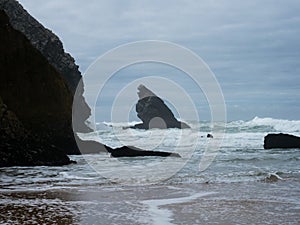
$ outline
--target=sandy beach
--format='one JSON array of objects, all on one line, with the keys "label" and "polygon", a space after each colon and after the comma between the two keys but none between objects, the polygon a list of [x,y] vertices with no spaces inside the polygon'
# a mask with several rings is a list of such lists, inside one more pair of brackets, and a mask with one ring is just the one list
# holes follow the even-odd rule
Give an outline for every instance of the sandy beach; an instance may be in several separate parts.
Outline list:
[{"label": "sandy beach", "polygon": [[0,218],[1,224],[129,224],[224,224],[299,224],[300,220],[299,214],[300,210],[300,191],[297,187],[299,182],[292,181],[280,181],[273,183],[258,182],[254,183],[216,184],[171,185],[137,186],[118,186],[114,185],[82,190],[78,188],[71,188],[63,190],[34,191],[6,192],[1,191]]}]

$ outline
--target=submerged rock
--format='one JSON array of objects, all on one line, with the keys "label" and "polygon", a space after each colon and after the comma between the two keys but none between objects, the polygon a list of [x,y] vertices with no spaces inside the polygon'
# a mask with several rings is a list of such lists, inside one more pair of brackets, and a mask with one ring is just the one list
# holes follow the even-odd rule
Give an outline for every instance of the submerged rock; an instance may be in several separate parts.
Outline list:
[{"label": "submerged rock", "polygon": [[269,174],[264,180],[263,178],[263,182],[271,183],[276,182],[280,180],[283,180],[280,176],[275,173],[271,174]]},{"label": "submerged rock", "polygon": [[143,85],[139,85],[138,89],[138,93],[139,99],[136,105],[137,116],[144,122],[131,127],[131,128],[144,129],[158,128],[162,129],[171,128],[190,128],[190,126],[183,122],[177,120],[172,112],[164,102],[164,101],[155,94],[150,90]]},{"label": "submerged rock", "polygon": [[278,134],[268,134],[264,139],[264,149],[281,148],[300,148],[300,137],[295,136],[293,135],[280,133]]}]

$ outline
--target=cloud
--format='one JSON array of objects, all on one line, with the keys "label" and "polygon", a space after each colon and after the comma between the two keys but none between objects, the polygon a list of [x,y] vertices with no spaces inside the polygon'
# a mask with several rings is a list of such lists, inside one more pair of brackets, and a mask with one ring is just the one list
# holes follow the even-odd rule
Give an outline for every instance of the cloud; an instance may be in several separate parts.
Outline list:
[{"label": "cloud", "polygon": [[[300,29],[300,2],[296,0],[278,1],[265,0],[243,1],[236,0],[220,1],[207,0],[203,1],[192,0],[180,1],[123,1],[119,0],[105,1],[54,0],[45,2],[41,5],[39,0],[24,1],[20,0],[21,4],[35,17],[47,27],[53,30],[62,40],[67,51],[73,55],[80,66],[81,71],[85,71],[89,64],[99,56],[114,47],[132,41],[147,39],[154,39],[172,41],[190,48],[204,59],[216,75],[222,87],[230,109],[229,119],[240,118],[240,114],[248,118],[251,113],[252,117],[257,114],[270,116],[270,110],[263,107],[256,107],[271,102],[275,102],[273,116],[278,117],[284,115],[287,105],[281,101],[287,98],[291,104],[298,104],[300,83],[299,75],[300,69],[300,47],[299,43]],[[286,114],[293,119],[300,119],[299,107],[293,107],[294,111]],[[235,102],[239,102],[243,105],[248,104],[249,113],[245,114],[244,110],[236,106]]]}]

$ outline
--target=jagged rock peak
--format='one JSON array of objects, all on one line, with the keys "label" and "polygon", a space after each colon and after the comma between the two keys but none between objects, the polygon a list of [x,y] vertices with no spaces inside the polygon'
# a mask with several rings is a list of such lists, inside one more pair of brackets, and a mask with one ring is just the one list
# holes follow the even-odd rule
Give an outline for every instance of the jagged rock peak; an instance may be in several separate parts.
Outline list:
[{"label": "jagged rock peak", "polygon": [[137,124],[130,128],[139,129],[147,129],[158,128],[162,129],[171,128],[190,128],[190,126],[183,122],[177,120],[172,112],[160,97],[159,97],[142,84],[138,86],[138,95],[139,99],[136,105],[137,116],[141,119],[143,123]]},{"label": "jagged rock peak", "polygon": [[139,99],[141,99],[152,96],[156,96],[154,93],[142,84],[140,84],[137,89],[138,89],[138,92],[137,92]]}]

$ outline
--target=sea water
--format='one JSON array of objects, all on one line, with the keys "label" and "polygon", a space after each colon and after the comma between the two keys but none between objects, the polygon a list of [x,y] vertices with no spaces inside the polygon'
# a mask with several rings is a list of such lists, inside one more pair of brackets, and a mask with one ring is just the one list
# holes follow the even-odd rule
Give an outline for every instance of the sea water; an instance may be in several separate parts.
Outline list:
[{"label": "sea water", "polygon": [[[256,117],[249,121],[233,121],[227,123],[224,135],[218,140],[219,136],[213,133],[213,124],[203,121],[198,122],[186,121],[192,129],[142,130],[124,129],[124,127],[135,124],[99,122],[95,132],[80,135],[82,139],[96,140],[114,148],[126,144],[149,150],[178,152],[182,158],[141,157],[116,159],[111,157],[106,152],[81,156],[69,156],[78,163],[61,167],[9,167],[0,169],[0,224],[50,224],[54,223],[61,224],[211,224],[300,224],[300,149],[275,149],[267,150],[263,148],[264,136],[270,133],[287,133],[300,136],[300,121],[291,121]],[[206,170],[200,171],[199,166],[205,154],[209,154],[213,157]],[[207,133],[212,133],[214,138],[206,138]],[[218,145],[210,145],[217,140]],[[216,148],[212,152],[210,146]]]}]

